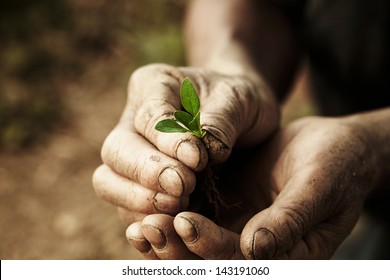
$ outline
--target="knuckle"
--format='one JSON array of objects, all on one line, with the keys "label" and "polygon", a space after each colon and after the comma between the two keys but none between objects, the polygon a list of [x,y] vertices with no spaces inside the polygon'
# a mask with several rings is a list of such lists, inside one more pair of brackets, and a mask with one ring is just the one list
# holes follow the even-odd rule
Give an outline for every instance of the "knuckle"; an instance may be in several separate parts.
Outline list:
[{"label": "knuckle", "polygon": [[104,165],[101,165],[101,166],[97,168],[93,174],[92,178],[93,182],[93,187],[95,192],[98,197],[104,200],[113,204],[116,204],[115,201],[112,201],[112,197],[113,197],[110,186],[112,186],[112,184],[111,179],[107,179],[111,177],[109,173],[111,171],[108,166]]},{"label": "knuckle", "polygon": [[92,176],[92,182],[94,189],[96,193],[100,193],[100,191],[99,191],[103,185],[105,181],[105,171],[106,167],[105,165],[101,165],[95,170]]},{"label": "knuckle", "polygon": [[164,76],[178,76],[178,71],[175,67],[165,64],[155,64],[150,64],[141,67],[135,70],[131,75],[129,81],[128,88],[128,92],[133,92],[133,91],[137,92],[136,88],[137,89],[148,84],[152,81],[156,80],[156,78],[160,79],[164,79]]},{"label": "knuckle", "polygon": [[286,221],[287,229],[291,232],[292,236],[297,236],[297,238],[300,238],[307,230],[307,221],[310,215],[306,212],[308,212],[306,208],[301,206],[302,205],[295,205],[292,207],[284,208],[284,216]]},{"label": "knuckle", "polygon": [[145,186],[154,189],[158,188],[158,179],[157,177],[158,171],[161,167],[160,162],[156,162],[154,159],[159,157],[153,152],[146,152],[134,157],[131,161],[123,163],[121,167],[123,171],[122,172],[129,178],[140,184]]},{"label": "knuckle", "polygon": [[143,80],[148,76],[153,75],[173,69],[174,67],[171,66],[166,64],[152,63],[154,64],[149,64],[138,68],[133,72],[130,78],[130,81],[134,81]]},{"label": "knuckle", "polygon": [[254,126],[258,121],[259,116],[260,96],[251,82],[241,77],[238,77],[230,79],[222,79],[214,84],[212,89],[216,94],[214,95],[219,97],[209,112],[204,113],[207,121],[206,126],[215,126],[219,128],[229,137],[227,137],[234,145],[234,141],[243,134],[253,130],[257,129],[258,125]]},{"label": "knuckle", "polygon": [[126,166],[127,166],[126,162],[123,161],[121,156],[120,155],[125,146],[125,145],[121,143],[124,141],[117,130],[114,129],[107,137],[104,142],[102,146],[101,153],[101,157],[103,162],[116,170],[127,170]]}]

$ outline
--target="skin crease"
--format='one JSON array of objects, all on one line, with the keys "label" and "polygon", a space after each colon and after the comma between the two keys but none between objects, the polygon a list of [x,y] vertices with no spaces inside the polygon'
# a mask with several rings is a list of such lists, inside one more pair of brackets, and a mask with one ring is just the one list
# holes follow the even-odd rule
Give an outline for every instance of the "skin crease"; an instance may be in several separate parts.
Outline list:
[{"label": "skin crease", "polygon": [[[192,44],[187,47],[190,67],[175,67],[159,64],[145,66],[134,72],[129,83],[127,105],[119,122],[107,138],[102,148],[103,165],[96,170],[93,177],[93,185],[98,196],[116,206],[125,224],[129,225],[126,235],[130,243],[148,259],[325,259],[330,257],[356,224],[367,196],[374,190],[389,185],[390,163],[390,109],[375,110],[343,117],[326,118],[320,117],[303,118],[279,128],[279,102],[283,99],[301,55],[295,32],[282,13],[265,1],[258,1],[257,6],[248,0],[192,1],[186,21],[186,39]],[[182,79],[188,75],[198,89],[201,105],[201,122],[214,143],[222,144],[227,149],[219,149],[220,145],[209,145],[190,134],[169,134],[157,132],[153,127],[157,122],[180,108],[179,88]],[[217,223],[199,213],[191,212],[189,208],[192,193],[196,186],[197,174],[205,169],[209,161],[221,165],[218,184],[222,194],[231,206],[221,212]],[[252,36],[251,27],[257,29],[257,36]]]},{"label": "skin crease", "polygon": [[[346,118],[340,123],[338,119],[306,118],[298,121],[279,131],[253,154],[246,155],[246,164],[242,167],[242,161],[235,161],[241,168],[234,165],[229,167],[244,174],[234,174],[236,178],[220,178],[224,182],[234,182],[238,178],[247,178],[247,181],[241,179],[239,189],[235,190],[245,208],[225,213],[230,223],[224,222],[224,229],[199,214],[188,212],[179,213],[173,221],[171,226],[165,224],[164,228],[175,228],[176,232],[166,238],[179,235],[187,247],[179,246],[175,247],[167,246],[161,251],[155,251],[155,257],[165,259],[167,255],[174,259],[183,254],[183,249],[190,254],[195,253],[202,258],[209,259],[251,258],[262,259],[321,259],[331,257],[334,251],[353,228],[359,216],[365,198],[373,183],[379,177],[369,168],[375,160],[371,152],[371,147],[367,147],[353,127]],[[157,223],[164,215],[156,214],[143,221],[141,225]],[[158,242],[145,233],[143,242]],[[254,243],[263,249],[251,256]],[[232,227],[238,231],[244,225],[241,236],[233,231],[226,230]],[[128,233],[128,237],[132,245],[137,242]],[[261,231],[253,240],[252,233],[259,231],[259,223]],[[210,250],[211,243],[214,248],[220,246],[221,250]],[[192,232],[196,232],[197,237],[187,237]],[[271,202],[261,202],[266,196]],[[231,214],[241,210],[243,215]],[[223,190],[230,186],[224,185],[219,189]],[[248,176],[248,174],[257,174],[255,178]],[[220,235],[209,234],[214,231]],[[332,137],[323,137],[331,133]],[[269,179],[266,174],[272,174]],[[240,190],[246,190],[241,195]],[[253,216],[255,211],[260,212]],[[161,257],[162,252],[165,257]]]}]

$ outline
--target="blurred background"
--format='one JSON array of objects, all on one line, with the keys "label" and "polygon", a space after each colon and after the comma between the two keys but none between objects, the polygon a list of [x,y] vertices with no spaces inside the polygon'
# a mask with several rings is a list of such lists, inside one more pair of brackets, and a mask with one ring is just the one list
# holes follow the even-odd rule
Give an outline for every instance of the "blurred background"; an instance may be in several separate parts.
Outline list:
[{"label": "blurred background", "polygon": [[[137,259],[141,257],[128,245],[125,235],[125,228],[119,219],[114,207],[97,198],[92,187],[91,176],[96,167],[101,164],[100,149],[105,138],[118,121],[126,100],[126,89],[129,76],[137,68],[148,63],[161,62],[176,65],[185,65],[181,25],[187,0],[56,0],[2,0],[0,4],[0,229],[0,259]],[[315,114],[315,107],[306,94],[306,90],[303,76],[295,86],[294,94],[283,111],[283,122],[305,115]],[[350,256],[340,255],[340,259]]]},{"label": "blurred background", "polygon": [[97,198],[92,189],[91,177],[94,170],[100,163],[100,148],[105,137],[117,122],[125,103],[127,81],[132,71],[139,66],[152,62],[162,62],[178,65],[184,65],[181,29],[185,1],[175,0],[119,0],[115,1],[101,0],[5,0],[0,2],[0,226],[0,259],[125,259],[138,257],[128,245],[124,234],[125,230],[118,217],[115,208]]}]

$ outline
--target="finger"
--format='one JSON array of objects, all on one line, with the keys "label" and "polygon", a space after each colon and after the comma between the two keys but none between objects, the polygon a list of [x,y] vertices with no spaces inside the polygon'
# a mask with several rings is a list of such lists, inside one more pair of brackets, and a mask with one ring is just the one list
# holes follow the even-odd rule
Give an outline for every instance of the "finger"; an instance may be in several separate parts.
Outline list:
[{"label": "finger", "polygon": [[159,259],[157,255],[155,253],[151,245],[147,239],[144,236],[141,229],[142,222],[137,222],[132,224],[128,227],[126,231],[126,235],[128,242],[146,258],[146,259],[157,260]]},{"label": "finger", "polygon": [[271,259],[282,255],[299,245],[299,243],[313,227],[323,221],[329,214],[330,197],[328,193],[321,192],[321,178],[307,180],[304,178],[313,178],[313,176],[306,176],[315,174],[309,167],[306,171],[302,170],[300,176],[296,176],[289,181],[280,193],[277,198],[271,206],[257,214],[247,223],[242,232],[241,239],[241,249],[246,258],[251,259]]},{"label": "finger", "polygon": [[290,216],[292,214],[280,209],[275,209],[272,207],[259,213],[248,222],[243,231],[241,238],[241,249],[246,258],[251,259],[272,259],[290,249],[302,238],[303,230],[299,224],[300,220],[296,219],[294,214],[294,218]]},{"label": "finger", "polygon": [[197,255],[205,259],[244,259],[239,246],[239,235],[220,227],[206,218],[198,214],[190,212],[184,212],[177,215],[174,220],[174,226],[177,233],[181,237],[188,249]]},{"label": "finger", "polygon": [[160,152],[150,143],[146,141],[143,137],[127,128],[124,121],[108,135],[103,145],[102,152],[102,161],[117,173],[138,183],[141,185],[154,190],[167,193],[177,197],[181,196],[185,196],[191,193],[195,186],[195,175],[188,167],[176,160]]},{"label": "finger", "polygon": [[214,79],[213,83],[197,85],[200,89],[202,101],[201,110],[201,118],[202,128],[209,132],[204,139],[209,152],[210,157],[214,162],[219,163],[226,161],[230,154],[232,147],[236,144],[247,147],[258,143],[271,134],[278,124],[279,112],[276,101],[274,100],[270,91],[264,84],[254,82],[241,77],[221,77],[218,79]]},{"label": "finger", "polygon": [[163,119],[172,118],[174,112],[181,109],[180,98],[180,89],[181,81],[185,77],[175,68],[164,65],[155,65],[141,68],[134,72],[131,78],[129,86],[129,98],[133,104],[132,109],[136,111],[134,117],[134,126],[137,132],[141,134],[157,147],[162,152],[178,160],[195,171],[200,171],[206,166],[208,157],[207,151],[199,138],[189,133],[163,133],[156,130],[155,126],[157,122]]},{"label": "finger", "polygon": [[153,213],[162,213],[175,214],[188,206],[189,202],[188,196],[178,198],[167,194],[143,187],[139,184],[119,175],[111,170],[107,165],[101,165],[95,172],[93,176],[93,183],[96,194],[102,199],[127,210],[148,214]]},{"label": "finger", "polygon": [[161,259],[169,260],[170,259],[198,259],[200,258],[187,249],[181,238],[177,234],[173,226],[173,217],[166,215],[160,214],[158,215],[150,215],[145,218],[142,223],[142,232],[144,236],[148,241],[151,245],[153,249],[155,254]]}]

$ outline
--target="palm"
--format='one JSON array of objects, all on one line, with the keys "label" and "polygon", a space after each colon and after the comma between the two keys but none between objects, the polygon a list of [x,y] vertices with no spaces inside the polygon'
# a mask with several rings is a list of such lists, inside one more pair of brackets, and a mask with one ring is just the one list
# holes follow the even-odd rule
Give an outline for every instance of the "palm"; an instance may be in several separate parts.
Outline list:
[{"label": "palm", "polygon": [[[268,141],[255,149],[243,151],[235,151],[225,166],[221,167],[219,182],[219,190],[228,200],[230,208],[222,210],[216,224],[237,233],[241,233],[246,223],[256,214],[267,216],[270,212],[269,206],[281,205],[286,209],[293,209],[291,213],[293,222],[290,229],[298,231],[302,238],[295,242],[288,255],[282,251],[275,253],[281,257],[296,258],[319,257],[330,256],[344,238],[349,234],[357,220],[368,188],[367,175],[359,165],[359,153],[365,152],[346,127],[330,120],[318,119],[308,119],[290,125],[280,130]],[[322,236],[321,242],[318,241],[318,236]],[[296,217],[294,211],[300,213]],[[324,242],[330,247],[324,247]],[[351,168],[356,171],[350,173]]]}]

